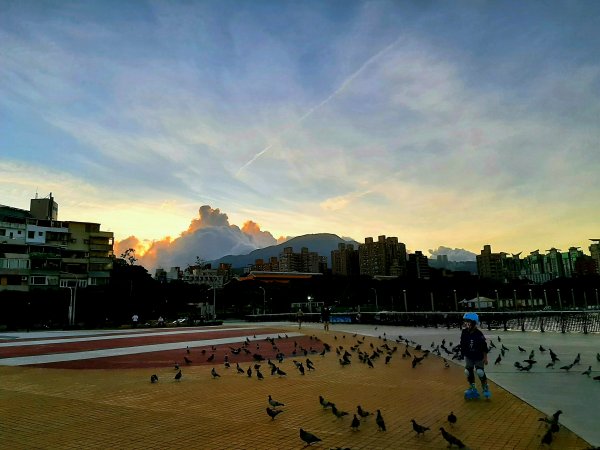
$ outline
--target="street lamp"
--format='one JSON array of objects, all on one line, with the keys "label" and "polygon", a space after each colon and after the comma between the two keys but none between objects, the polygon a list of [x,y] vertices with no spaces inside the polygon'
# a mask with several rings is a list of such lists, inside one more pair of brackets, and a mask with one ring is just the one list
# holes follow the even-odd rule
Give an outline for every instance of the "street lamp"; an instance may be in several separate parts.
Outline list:
[{"label": "street lamp", "polygon": [[562,302],[561,297],[560,290],[561,289],[557,288],[557,292],[559,305],[560,310],[562,310]]},{"label": "street lamp", "polygon": [[596,287],[595,292],[596,303],[597,309],[600,309],[599,298],[598,294],[598,290]]},{"label": "street lamp", "polygon": [[455,311],[458,311],[458,307],[457,296],[456,289],[453,289],[454,299],[455,307]]},{"label": "street lamp", "polygon": [[375,301],[376,311],[378,311],[378,301],[377,292],[375,288],[369,288],[374,291],[375,295]]},{"label": "street lamp", "polygon": [[498,291],[497,289],[493,290],[495,291],[496,303],[497,307],[500,307],[499,300],[499,296]]},{"label": "street lamp", "polygon": [[517,310],[517,302],[516,289],[513,289],[513,297],[514,305],[513,305],[515,310]]},{"label": "street lamp", "polygon": [[407,303],[407,291],[405,290],[403,290],[403,295],[405,310],[405,312],[408,312]]},{"label": "street lamp", "polygon": [[546,289],[544,289],[543,292],[544,294],[545,306],[548,307],[548,302]]},{"label": "street lamp", "polygon": [[309,305],[309,312],[312,313],[312,303],[313,297],[310,296],[310,294],[307,298]]},{"label": "street lamp", "polygon": [[434,300],[434,295],[432,291],[430,291],[431,307],[431,311],[433,312],[435,311]]},{"label": "street lamp", "polygon": [[530,307],[534,306],[533,305],[532,291],[531,287],[529,290],[530,302]]},{"label": "street lamp", "polygon": [[259,290],[260,288],[263,292],[263,314],[266,314],[266,293],[265,289],[261,286],[259,286]]},{"label": "street lamp", "polygon": [[575,298],[574,294],[574,290],[572,287],[571,292],[572,299],[573,307],[575,310],[576,308]]}]

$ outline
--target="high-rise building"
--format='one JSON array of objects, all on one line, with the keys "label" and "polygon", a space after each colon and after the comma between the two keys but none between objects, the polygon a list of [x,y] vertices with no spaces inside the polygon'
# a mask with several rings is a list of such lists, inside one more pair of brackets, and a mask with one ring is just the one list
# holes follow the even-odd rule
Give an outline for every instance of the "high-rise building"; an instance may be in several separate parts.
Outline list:
[{"label": "high-rise building", "polygon": [[416,251],[408,255],[408,273],[410,277],[420,279],[429,279],[431,274],[430,275],[430,270],[428,258],[420,251]]},{"label": "high-rise building", "polygon": [[359,266],[361,275],[378,276],[400,276],[406,274],[406,247],[404,243],[399,242],[397,237],[388,237],[381,235],[375,243],[372,237],[367,237],[364,244],[359,244]]},{"label": "high-rise building", "polygon": [[332,273],[337,275],[352,276],[359,274],[359,252],[355,249],[353,244],[339,243],[338,245],[338,249],[331,252],[332,266]]},{"label": "high-rise building", "polygon": [[591,257],[595,264],[596,272],[596,273],[600,274],[600,239],[590,239],[592,242],[589,247],[590,253],[591,253]]},{"label": "high-rise building", "polygon": [[480,255],[476,255],[477,267],[480,278],[485,278],[497,280],[505,280],[505,272],[503,269],[503,265],[502,261],[505,256],[505,253],[492,253],[490,245],[485,245],[481,251]]}]

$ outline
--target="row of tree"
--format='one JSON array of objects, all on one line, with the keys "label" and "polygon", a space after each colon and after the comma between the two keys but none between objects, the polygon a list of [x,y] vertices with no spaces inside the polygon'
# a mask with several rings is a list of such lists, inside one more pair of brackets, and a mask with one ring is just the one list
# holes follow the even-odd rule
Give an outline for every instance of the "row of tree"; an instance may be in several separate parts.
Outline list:
[{"label": "row of tree", "polygon": [[291,303],[306,303],[308,299],[333,307],[334,311],[355,310],[360,306],[361,310],[429,311],[433,309],[437,311],[452,311],[465,309],[458,302],[480,296],[503,300],[540,298],[542,304],[557,309],[560,303],[565,308],[593,306],[597,305],[600,275],[556,279],[541,285],[534,285],[525,280],[502,283],[459,272],[449,277],[434,269],[429,280],[402,278],[378,281],[366,276],[348,277],[327,274],[308,280],[291,280],[286,283],[266,283],[254,280],[240,281],[234,279],[213,293],[211,286],[190,284],[180,281],[161,283],[154,279],[144,267],[135,264],[135,259],[131,254],[115,259],[109,285],[92,286],[72,292],[68,289],[43,289],[26,292],[0,291],[0,325],[11,329],[67,327],[71,295],[75,296],[75,320],[79,327],[113,327],[129,324],[133,314],[137,314],[142,324],[162,316],[168,323],[182,317],[200,318],[200,305],[216,303],[216,314],[219,319],[243,318],[247,315],[259,312],[273,314],[291,312]]}]

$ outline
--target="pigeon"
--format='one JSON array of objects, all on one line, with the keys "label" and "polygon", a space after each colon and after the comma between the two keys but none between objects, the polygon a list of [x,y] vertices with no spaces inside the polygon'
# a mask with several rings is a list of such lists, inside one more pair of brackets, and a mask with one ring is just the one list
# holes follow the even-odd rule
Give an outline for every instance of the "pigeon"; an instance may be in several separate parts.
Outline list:
[{"label": "pigeon", "polygon": [[578,364],[580,363],[581,357],[580,353],[578,353],[573,363],[573,365]]},{"label": "pigeon", "polygon": [[350,414],[347,412],[338,410],[334,403],[331,407],[332,412],[337,418],[341,418],[344,416]]},{"label": "pigeon", "polygon": [[211,374],[213,378],[217,378],[221,376],[216,372],[216,371],[214,367],[213,367],[211,371]]},{"label": "pigeon", "polygon": [[253,368],[249,367],[246,372],[248,377],[252,377],[252,369]]},{"label": "pigeon", "polygon": [[190,351],[189,346],[186,346],[186,353],[189,354],[190,354]]},{"label": "pigeon", "polygon": [[525,352],[526,350],[520,346],[518,346],[518,350],[521,352]]},{"label": "pigeon", "polygon": [[457,420],[456,414],[455,416],[453,412],[451,412],[448,416],[447,418],[448,422],[452,425],[456,424]]},{"label": "pigeon", "polygon": [[556,353],[553,352],[552,349],[549,349],[551,359],[553,362],[560,361],[560,360],[556,354]]},{"label": "pigeon", "polygon": [[179,364],[176,363],[174,366],[175,371],[176,370],[179,370],[180,366],[179,368]]},{"label": "pigeon", "polygon": [[559,430],[559,423],[558,425],[560,415],[562,414],[562,410],[558,410],[551,416],[553,417],[549,417],[539,418],[538,420],[550,425],[550,430],[552,433],[560,431]]},{"label": "pigeon", "polygon": [[277,367],[276,371],[277,375],[281,376],[285,376],[288,374],[282,370],[278,367]]},{"label": "pigeon", "polygon": [[423,434],[424,436],[425,431],[430,430],[430,428],[428,427],[423,426],[419,424],[413,419],[411,419],[413,430],[417,433],[417,437],[419,434]]},{"label": "pigeon", "polygon": [[320,403],[325,409],[332,406],[334,404],[330,402],[326,400],[325,400],[323,396],[319,395],[319,401]]},{"label": "pigeon", "polygon": [[243,368],[240,367],[238,362],[237,364],[236,362],[236,368],[238,373],[243,374],[244,372]]},{"label": "pigeon", "polygon": [[283,412],[283,410],[279,410],[267,407],[266,410],[267,414],[271,417],[271,420],[274,420],[277,415]]},{"label": "pigeon", "polygon": [[573,364],[568,364],[570,365],[566,365],[559,368],[562,369],[566,371],[567,372],[575,365]]},{"label": "pigeon", "polygon": [[279,406],[284,406],[286,405],[282,403],[273,399],[271,395],[268,395],[268,401],[270,405],[274,408],[281,407]]},{"label": "pigeon", "polygon": [[353,431],[358,431],[358,429],[360,425],[360,421],[357,416],[358,415],[354,414],[353,417],[350,427]]},{"label": "pigeon", "polygon": [[156,374],[152,374],[150,378],[151,383],[155,383],[158,382],[158,376]]},{"label": "pigeon", "polygon": [[586,371],[582,372],[582,375],[587,375],[589,377],[591,373],[591,364]]},{"label": "pigeon", "polygon": [[555,363],[556,362],[553,361],[549,362],[546,366],[546,368],[554,368]]},{"label": "pigeon", "polygon": [[593,377],[594,380],[599,381],[600,381],[600,375],[598,376]]},{"label": "pigeon", "polygon": [[174,379],[176,380],[180,380],[182,377],[182,372],[180,369],[175,376]]},{"label": "pigeon", "polygon": [[214,353],[212,354],[208,357],[206,361],[209,362],[210,362],[214,361],[215,357],[215,354]]},{"label": "pigeon", "polygon": [[300,437],[306,444],[306,446],[309,446],[314,443],[322,441],[323,440],[319,438],[313,434],[309,432],[308,432],[301,428],[300,431]]},{"label": "pigeon", "polygon": [[192,360],[191,360],[185,356],[184,355],[184,360],[186,364],[191,364],[192,362]]},{"label": "pigeon", "polygon": [[386,431],[386,428],[384,420],[379,409],[377,410],[376,423],[377,425],[379,430],[382,431]]},{"label": "pigeon", "polygon": [[258,380],[262,380],[264,379],[264,375],[260,372],[261,371],[257,369],[256,371],[256,375],[258,379]]},{"label": "pigeon", "polygon": [[448,432],[442,427],[441,426],[440,430],[443,437],[449,444],[449,448],[455,445],[459,448],[464,448],[466,447],[464,443],[459,439]]},{"label": "pigeon", "polygon": [[501,364],[500,363],[502,359],[501,355],[498,355],[498,356],[495,361],[494,364],[495,365]]},{"label": "pigeon", "polygon": [[541,344],[539,347],[540,352],[545,352],[546,350]]},{"label": "pigeon", "polygon": [[371,413],[362,409],[362,408],[359,404],[357,407],[357,411],[358,415],[362,418],[365,418],[372,414]]},{"label": "pigeon", "polygon": [[596,357],[598,362],[600,362],[600,353],[597,353]]},{"label": "pigeon", "polygon": [[308,357],[306,360],[306,367],[310,370],[315,370],[315,368],[312,362]]},{"label": "pigeon", "polygon": [[414,368],[418,365],[417,364],[421,363],[425,356],[420,357],[414,356],[413,359],[412,364],[412,368]]}]

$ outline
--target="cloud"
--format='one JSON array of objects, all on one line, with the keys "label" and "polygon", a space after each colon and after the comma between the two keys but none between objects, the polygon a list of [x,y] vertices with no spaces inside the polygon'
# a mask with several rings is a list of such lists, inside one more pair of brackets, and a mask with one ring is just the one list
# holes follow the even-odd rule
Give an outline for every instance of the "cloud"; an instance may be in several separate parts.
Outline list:
[{"label": "cloud", "polygon": [[459,262],[464,261],[476,261],[476,254],[467,250],[458,248],[453,249],[448,247],[440,246],[436,249],[428,249],[432,259],[439,255],[447,255],[449,261],[455,261]]},{"label": "cloud", "polygon": [[214,209],[208,205],[204,205],[199,208],[198,217],[192,220],[187,230],[183,231],[175,240],[169,237],[151,242],[149,246],[144,245],[135,236],[131,236],[126,239],[115,244],[117,257],[123,251],[131,247],[142,252],[137,254],[138,262],[152,273],[156,268],[185,267],[190,264],[194,264],[197,258],[206,261],[214,260],[226,255],[235,255],[246,254],[256,249],[276,244],[277,240],[267,231],[261,231],[259,224],[252,221],[246,221],[242,229],[230,223],[227,214],[221,212],[218,208]]}]

